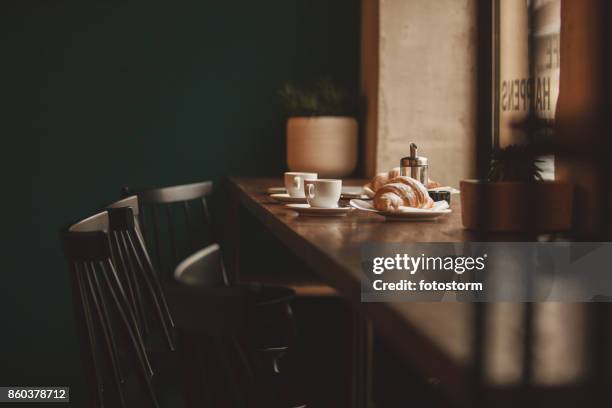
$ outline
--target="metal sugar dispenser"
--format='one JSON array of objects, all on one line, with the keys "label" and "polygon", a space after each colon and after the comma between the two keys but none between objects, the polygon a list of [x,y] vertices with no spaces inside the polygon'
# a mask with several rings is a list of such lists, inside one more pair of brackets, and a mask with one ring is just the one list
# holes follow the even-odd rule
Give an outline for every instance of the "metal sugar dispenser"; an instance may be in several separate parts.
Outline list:
[{"label": "metal sugar dispenser", "polygon": [[429,181],[428,174],[428,159],[425,157],[418,157],[418,148],[415,143],[410,143],[410,156],[402,158],[400,162],[400,175],[411,177],[421,182],[422,184],[427,185]]}]

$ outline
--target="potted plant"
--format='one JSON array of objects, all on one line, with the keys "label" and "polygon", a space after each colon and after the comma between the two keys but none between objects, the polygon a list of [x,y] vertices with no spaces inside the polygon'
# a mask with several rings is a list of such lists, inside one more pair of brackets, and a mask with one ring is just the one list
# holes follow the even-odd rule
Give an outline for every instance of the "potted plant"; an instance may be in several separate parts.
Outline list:
[{"label": "potted plant", "polygon": [[533,147],[529,145],[511,145],[493,152],[491,165],[487,180],[464,180],[460,182],[463,226],[469,229],[488,231],[513,232],[551,232],[566,231],[571,228],[572,219],[573,187],[569,183],[542,180],[539,155]]},{"label": "potted plant", "polygon": [[291,84],[285,84],[279,93],[283,105],[289,116],[287,123],[287,160],[288,168],[292,171],[303,171],[316,172],[322,177],[341,177],[349,175],[354,171],[357,161],[357,142],[358,126],[354,116],[356,105],[356,99],[353,94],[337,86],[331,80],[325,79],[316,83],[309,89],[301,88]]}]

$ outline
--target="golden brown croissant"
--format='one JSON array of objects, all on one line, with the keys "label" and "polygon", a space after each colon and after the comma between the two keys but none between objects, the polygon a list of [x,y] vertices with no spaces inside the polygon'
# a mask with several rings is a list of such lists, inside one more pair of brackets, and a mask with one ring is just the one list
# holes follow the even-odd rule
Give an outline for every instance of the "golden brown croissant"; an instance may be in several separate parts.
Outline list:
[{"label": "golden brown croissant", "polygon": [[378,173],[372,180],[370,184],[371,190],[375,192],[384,185],[388,183],[392,179],[400,175],[400,169],[401,168],[397,167],[387,172]]},{"label": "golden brown croissant", "polygon": [[442,187],[441,183],[438,182],[430,179],[426,185],[427,189],[432,189]]},{"label": "golden brown croissant", "polygon": [[375,208],[381,211],[397,211],[401,206],[405,206],[417,208],[431,208],[435,202],[430,198],[425,186],[415,179],[405,176],[399,176],[392,179],[386,184],[377,190],[374,197],[373,202]]}]

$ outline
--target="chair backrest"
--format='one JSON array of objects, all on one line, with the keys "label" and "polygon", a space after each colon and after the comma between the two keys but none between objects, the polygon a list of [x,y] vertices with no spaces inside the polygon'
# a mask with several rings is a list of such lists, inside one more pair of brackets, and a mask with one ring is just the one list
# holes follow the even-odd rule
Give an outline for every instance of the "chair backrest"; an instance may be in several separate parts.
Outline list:
[{"label": "chair backrest", "polygon": [[138,393],[143,399],[138,399],[142,406],[159,407],[151,381],[153,373],[142,335],[131,304],[115,266],[108,233],[109,225],[109,214],[104,211],[68,227],[62,237],[65,256],[69,264],[73,286],[73,293],[82,350],[91,392],[91,406],[117,406],[126,407],[134,405],[127,395],[135,395],[133,390],[128,394],[126,389],[131,386],[136,378]]},{"label": "chair backrest", "polygon": [[[236,290],[243,292],[240,299],[232,299],[230,292],[224,293],[223,298],[226,304],[232,303],[233,307],[228,310],[227,306],[213,309],[224,321],[233,320],[240,321],[240,330],[229,336],[218,337],[209,335],[208,321],[200,315],[195,321],[186,323],[182,319],[194,313],[176,313],[181,328],[189,327],[181,345],[182,353],[191,357],[186,360],[185,369],[189,373],[186,378],[187,383],[197,383],[199,387],[187,386],[187,407],[215,406],[234,407],[244,407],[275,406],[264,398],[271,391],[264,388],[265,384],[256,372],[256,367],[260,366],[258,356],[252,346],[253,333],[249,333],[254,317],[246,315],[243,302],[248,291],[246,287],[228,287],[218,244],[211,244],[183,260],[175,269],[174,276],[178,283],[174,283],[174,290],[180,289],[181,299],[172,302],[173,306],[202,310],[212,305],[213,292],[219,288],[231,291]],[[199,306],[193,301],[198,299],[203,301],[208,300],[208,306]],[[241,310],[237,317],[229,310]],[[189,296],[191,290],[196,292],[197,296]],[[201,369],[204,364],[208,370]],[[254,301],[250,308],[252,313]],[[204,288],[203,292],[197,291]]]},{"label": "chair backrest", "polygon": [[198,250],[207,246],[214,242],[211,220],[208,201],[213,191],[213,183],[208,181],[198,183],[151,189],[136,190],[124,188],[123,193],[129,192],[137,195],[138,199],[140,225],[156,265],[163,279],[171,279],[175,268],[181,260]]},{"label": "chair backrest", "polygon": [[[151,323],[156,323],[169,349],[174,350],[173,334],[174,324],[161,285],[160,280],[148,253],[133,209],[138,207],[138,201],[136,197],[130,197],[107,206],[108,220],[108,230],[110,242],[111,254],[135,314],[137,322],[145,337],[153,340],[156,333],[151,327]],[[148,346],[153,348],[152,341]]]},{"label": "chair backrest", "polygon": [[174,276],[176,280],[187,285],[194,286],[200,286],[215,287],[227,285],[227,279],[223,264],[219,245],[215,243],[204,248],[183,260],[175,269]]},{"label": "chair backrest", "polygon": [[138,233],[142,235],[139,218],[140,214],[140,211],[138,197],[135,195],[131,195],[126,197],[107,205],[105,209],[122,208],[127,207],[131,209],[135,220],[135,226]]}]

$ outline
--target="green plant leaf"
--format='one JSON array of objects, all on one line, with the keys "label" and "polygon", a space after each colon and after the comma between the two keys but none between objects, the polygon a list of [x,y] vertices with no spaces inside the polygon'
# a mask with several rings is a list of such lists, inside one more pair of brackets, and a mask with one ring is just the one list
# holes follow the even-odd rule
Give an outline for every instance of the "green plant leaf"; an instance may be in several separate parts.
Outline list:
[{"label": "green plant leaf", "polygon": [[324,78],[315,82],[312,87],[305,89],[289,83],[283,85],[278,92],[281,102],[284,108],[289,116],[354,116],[357,105],[357,99],[355,94],[338,86],[330,78]]},{"label": "green plant leaf", "polygon": [[529,145],[512,144],[502,149],[498,149],[493,152],[490,168],[488,175],[488,180],[494,182],[508,181],[529,182],[538,181],[542,180],[542,171],[539,164],[543,162],[539,157],[537,152]]}]

